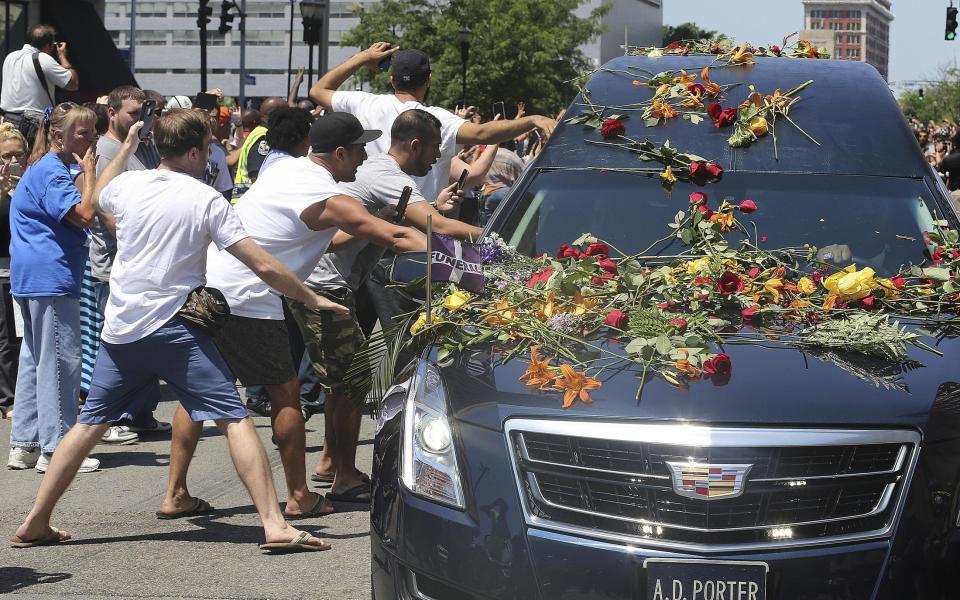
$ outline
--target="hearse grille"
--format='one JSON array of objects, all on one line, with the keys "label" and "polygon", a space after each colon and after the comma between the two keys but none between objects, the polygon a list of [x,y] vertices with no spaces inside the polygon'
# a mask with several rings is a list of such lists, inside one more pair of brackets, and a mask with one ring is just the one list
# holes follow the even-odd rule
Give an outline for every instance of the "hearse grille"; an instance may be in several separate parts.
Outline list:
[{"label": "hearse grille", "polygon": [[[901,501],[916,457],[919,435],[912,431],[737,428],[715,428],[686,425],[664,425],[526,420],[509,420],[506,430],[528,523],[538,527],[634,543],[706,551],[721,551],[831,543],[888,536],[899,512]],[[714,478],[730,480],[720,496],[701,480],[697,489],[685,468],[716,466]],[[742,472],[742,477],[721,477],[723,466]]]}]

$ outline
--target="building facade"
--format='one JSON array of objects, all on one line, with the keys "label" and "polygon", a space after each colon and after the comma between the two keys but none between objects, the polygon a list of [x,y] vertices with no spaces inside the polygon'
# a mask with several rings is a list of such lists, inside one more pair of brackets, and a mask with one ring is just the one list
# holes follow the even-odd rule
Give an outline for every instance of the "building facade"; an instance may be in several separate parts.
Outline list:
[{"label": "building facade", "polygon": [[873,65],[886,80],[888,76],[890,25],[894,18],[889,0],[803,0],[804,12],[804,27],[800,36],[827,49],[833,58],[843,60],[856,60]]},{"label": "building facade", "polygon": [[[134,72],[142,87],[157,90],[167,95],[181,94],[192,95],[200,91],[199,32],[196,21],[198,4],[197,0],[105,0],[105,24],[119,50],[129,51],[131,6],[135,4]],[[288,82],[287,69],[291,27],[293,32],[292,67],[308,66],[308,50],[303,41],[303,29],[299,3],[295,0],[246,0],[247,30],[246,72],[249,77],[244,91],[247,97],[260,97],[284,93]],[[585,15],[601,4],[611,4],[611,9],[602,20],[607,32],[582,48],[597,65],[621,54],[624,37],[634,46],[659,42],[662,23],[661,0],[587,0],[577,10],[577,15]],[[208,26],[208,87],[221,87],[228,96],[239,95],[240,66],[239,61],[240,37],[237,20],[233,21],[233,30],[225,34],[218,33],[220,1],[210,0],[214,13]],[[331,1],[326,62],[330,67],[343,62],[358,49],[339,45],[342,36],[359,22],[354,11],[359,7],[370,8],[380,0],[354,0],[350,1]],[[325,70],[314,56],[314,80]],[[347,87],[358,89],[361,83],[347,82]],[[306,95],[306,81],[300,95]]]}]

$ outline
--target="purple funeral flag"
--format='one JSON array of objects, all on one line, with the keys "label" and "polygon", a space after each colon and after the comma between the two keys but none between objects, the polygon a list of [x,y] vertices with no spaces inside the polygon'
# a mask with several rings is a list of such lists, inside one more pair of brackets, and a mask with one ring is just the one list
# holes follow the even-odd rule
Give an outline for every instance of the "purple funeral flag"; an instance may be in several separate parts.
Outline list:
[{"label": "purple funeral flag", "polygon": [[476,293],[483,293],[485,284],[479,245],[465,243],[445,235],[432,234],[432,281],[449,281],[466,290]]}]

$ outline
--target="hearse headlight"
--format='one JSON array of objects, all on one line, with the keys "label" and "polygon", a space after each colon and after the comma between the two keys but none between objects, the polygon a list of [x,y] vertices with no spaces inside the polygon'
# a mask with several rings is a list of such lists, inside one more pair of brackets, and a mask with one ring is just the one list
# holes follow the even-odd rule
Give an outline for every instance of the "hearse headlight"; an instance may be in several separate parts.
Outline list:
[{"label": "hearse headlight", "polygon": [[402,482],[411,492],[437,502],[458,508],[464,509],[463,494],[453,441],[453,436],[447,414],[446,390],[440,375],[435,366],[423,361],[417,370],[406,404],[404,418],[404,436]]}]

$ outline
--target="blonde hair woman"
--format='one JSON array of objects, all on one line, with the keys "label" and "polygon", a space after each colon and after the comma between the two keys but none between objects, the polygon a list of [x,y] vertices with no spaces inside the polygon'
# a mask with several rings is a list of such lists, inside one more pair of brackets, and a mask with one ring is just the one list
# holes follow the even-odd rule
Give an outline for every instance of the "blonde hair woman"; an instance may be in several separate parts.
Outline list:
[{"label": "blonde hair woman", "polygon": [[9,252],[10,238],[9,215],[10,198],[22,175],[26,163],[28,146],[25,138],[12,123],[0,123],[0,416],[8,418],[13,407],[19,345],[15,330],[9,279]]},{"label": "blonde hair woman", "polygon": [[[94,217],[96,113],[73,103],[63,103],[44,113],[44,120],[36,139],[30,167],[17,186],[11,202],[11,292],[23,315],[24,327],[16,389],[16,407],[11,430],[11,448],[8,466],[15,469],[35,468],[45,473],[49,459],[63,435],[77,421],[80,374],[80,329],[79,300],[81,280],[88,253],[86,231]],[[82,191],[77,187],[70,168],[80,163],[83,175]],[[99,468],[99,461],[86,459],[80,471],[89,472]]]}]

